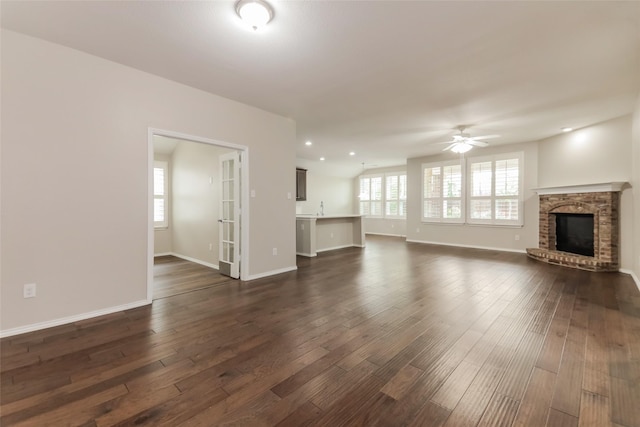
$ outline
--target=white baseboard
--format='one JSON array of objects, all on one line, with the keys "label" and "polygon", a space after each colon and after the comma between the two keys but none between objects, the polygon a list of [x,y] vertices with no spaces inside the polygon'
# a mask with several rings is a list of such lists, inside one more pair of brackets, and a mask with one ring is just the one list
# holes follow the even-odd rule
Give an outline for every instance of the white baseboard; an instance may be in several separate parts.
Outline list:
[{"label": "white baseboard", "polygon": [[397,237],[406,237],[406,235],[398,234],[383,233],[373,232],[365,232],[365,234],[374,235],[386,236]]},{"label": "white baseboard", "polygon": [[153,302],[149,300],[141,300],[135,302],[93,311],[91,312],[66,317],[19,327],[0,331],[0,338],[12,336],[58,326],[88,319],[135,308],[150,304]]},{"label": "white baseboard", "polygon": [[639,291],[640,291],[640,280],[633,270],[623,269],[621,269],[617,270],[621,273],[630,275],[631,277],[634,281]]},{"label": "white baseboard", "polygon": [[218,270],[219,270],[219,265],[206,262],[195,258],[180,254],[172,252],[171,253],[159,254],[153,255],[156,256],[165,256],[169,255],[202,265],[211,268]]},{"label": "white baseboard", "polygon": [[166,252],[162,253],[156,253],[155,252],[154,257],[167,256],[173,255],[173,253],[169,252]]},{"label": "white baseboard", "polygon": [[297,266],[293,266],[291,267],[287,267],[262,273],[254,274],[242,279],[243,281],[247,281],[254,280],[270,276],[288,272],[297,270]]},{"label": "white baseboard", "polygon": [[296,252],[296,255],[308,257],[315,257],[318,255],[316,254],[306,253],[300,252]]},{"label": "white baseboard", "polygon": [[445,243],[432,241],[426,241],[418,240],[408,239],[405,241],[412,243],[433,244],[431,245],[447,246],[456,247],[477,249],[486,250],[491,250],[505,252],[522,253],[526,253],[526,250],[505,248],[491,247],[471,245]]},{"label": "white baseboard", "polygon": [[318,253],[329,251],[346,248],[351,247],[364,247],[359,245],[347,244],[349,245],[344,245],[327,248],[319,249],[316,250],[317,254]]}]

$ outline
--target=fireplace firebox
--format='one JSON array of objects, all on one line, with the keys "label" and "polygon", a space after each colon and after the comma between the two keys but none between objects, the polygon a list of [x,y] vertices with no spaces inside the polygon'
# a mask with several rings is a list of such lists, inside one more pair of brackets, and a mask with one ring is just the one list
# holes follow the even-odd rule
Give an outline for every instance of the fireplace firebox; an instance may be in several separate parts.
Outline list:
[{"label": "fireplace firebox", "polygon": [[594,241],[593,214],[579,214],[555,213],[556,233],[556,250],[581,255],[592,257],[594,256]]}]

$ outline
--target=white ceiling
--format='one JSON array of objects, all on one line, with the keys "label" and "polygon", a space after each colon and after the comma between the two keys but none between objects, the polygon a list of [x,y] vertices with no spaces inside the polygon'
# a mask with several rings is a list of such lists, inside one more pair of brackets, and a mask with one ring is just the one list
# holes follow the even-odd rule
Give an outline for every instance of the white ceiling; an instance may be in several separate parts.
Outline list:
[{"label": "white ceiling", "polygon": [[[242,28],[234,10],[234,1],[70,1],[1,1],[1,27],[39,37],[295,119],[297,123],[298,165],[329,174],[353,176],[365,167],[405,164],[405,158],[437,153],[445,146],[434,143],[449,140],[456,126],[466,124],[471,135],[501,134],[491,145],[537,140],[558,134],[563,126],[578,128],[630,113],[640,90],[640,2],[581,2],[287,1],[269,0],[275,10],[275,18],[263,32],[254,33]],[[304,141],[313,140],[313,146],[305,147]]]},{"label": "white ceiling", "polygon": [[154,154],[158,154],[171,155],[175,149],[179,142],[183,141],[178,139],[157,135],[153,135]]}]

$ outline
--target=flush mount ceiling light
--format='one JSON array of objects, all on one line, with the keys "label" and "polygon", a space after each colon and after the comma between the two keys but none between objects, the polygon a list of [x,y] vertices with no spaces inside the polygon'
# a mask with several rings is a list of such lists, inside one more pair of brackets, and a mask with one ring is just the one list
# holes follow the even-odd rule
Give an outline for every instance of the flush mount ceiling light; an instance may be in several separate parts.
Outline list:
[{"label": "flush mount ceiling light", "polygon": [[307,146],[311,146],[312,144],[312,142],[310,141],[306,141],[305,144]]},{"label": "flush mount ceiling light", "polygon": [[244,23],[255,31],[263,27],[273,19],[274,12],[271,6],[265,0],[240,0],[236,5],[236,12],[243,22]]},{"label": "flush mount ceiling light", "polygon": [[574,129],[570,127],[564,127],[560,129],[564,132],[570,132]]}]

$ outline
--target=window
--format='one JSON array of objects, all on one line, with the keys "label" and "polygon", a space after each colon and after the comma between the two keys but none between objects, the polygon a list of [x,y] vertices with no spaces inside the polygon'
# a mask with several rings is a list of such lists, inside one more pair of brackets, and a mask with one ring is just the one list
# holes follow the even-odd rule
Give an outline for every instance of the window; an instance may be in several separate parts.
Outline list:
[{"label": "window", "polygon": [[522,225],[522,179],[521,167],[523,160],[522,153],[509,153],[511,154],[479,158],[469,158],[468,163],[469,185],[470,190],[469,199],[469,212],[468,219],[469,223],[488,224]]},{"label": "window", "polygon": [[426,222],[444,222],[519,226],[523,225],[522,170],[524,156],[522,152],[483,157],[472,157],[465,160],[426,164],[422,165],[423,179],[423,209],[422,220]]},{"label": "window", "polygon": [[423,165],[422,171],[423,181],[423,221],[430,222],[454,222],[459,223],[464,221],[463,214],[463,187],[462,164],[458,162],[446,162],[448,163],[427,164]]},{"label": "window", "polygon": [[360,203],[360,214],[369,216],[370,217],[383,217],[382,206],[382,187],[383,175],[373,175],[369,176],[362,176],[360,179],[360,191],[359,195]]},{"label": "window", "polygon": [[167,213],[168,203],[168,191],[167,162],[159,161],[154,161],[153,178],[154,200],[154,227],[159,228],[164,228],[168,227],[168,217]]},{"label": "window", "polygon": [[385,177],[386,188],[385,195],[385,217],[390,218],[406,218],[406,173],[393,173],[391,174],[386,174]]},{"label": "window", "polygon": [[470,184],[469,217],[470,221],[477,220],[491,220],[492,216],[492,162],[481,162],[471,163],[469,169]]},{"label": "window", "polygon": [[360,177],[359,202],[359,211],[361,215],[366,215],[371,218],[406,218],[406,204],[407,184],[406,173],[402,172],[395,172],[382,175],[364,175]]}]

